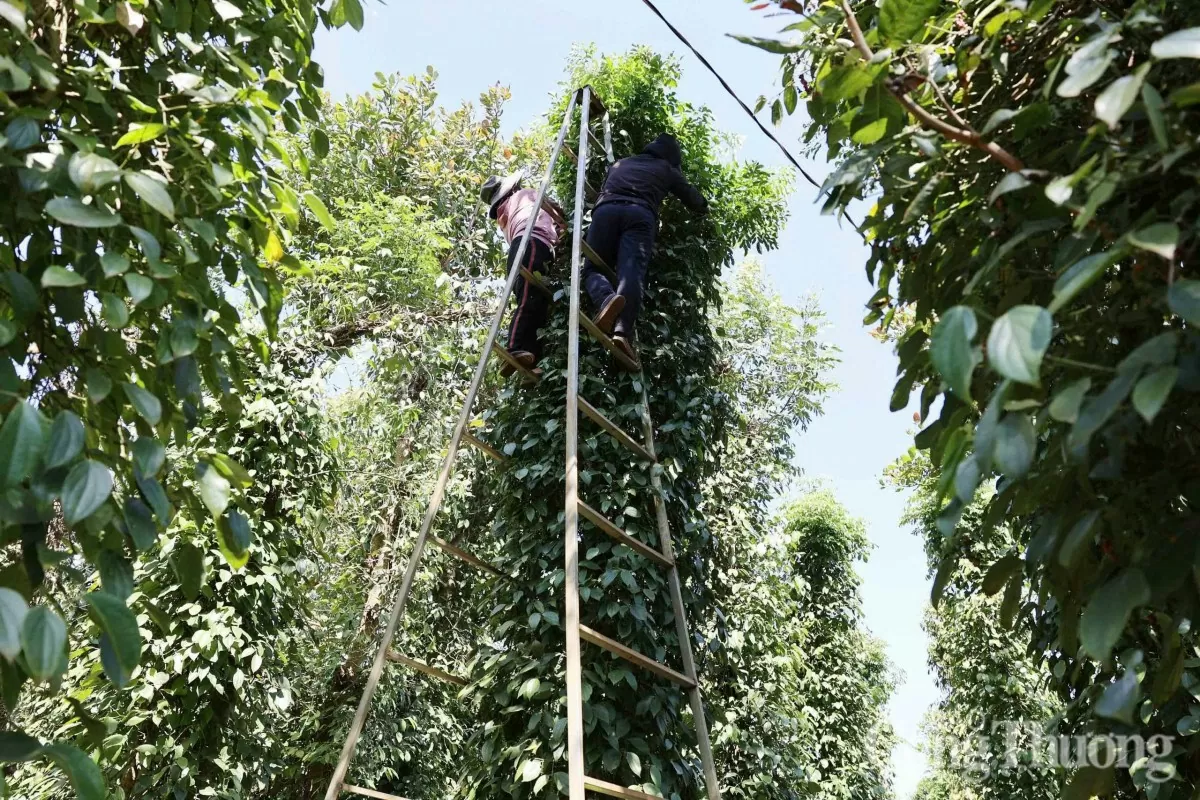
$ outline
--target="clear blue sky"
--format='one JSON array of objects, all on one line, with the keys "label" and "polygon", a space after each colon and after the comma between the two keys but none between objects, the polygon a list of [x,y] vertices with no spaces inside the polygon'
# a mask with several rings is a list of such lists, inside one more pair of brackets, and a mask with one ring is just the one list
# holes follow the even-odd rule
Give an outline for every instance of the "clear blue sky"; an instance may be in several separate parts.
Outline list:
[{"label": "clear blue sky", "polygon": [[[820,216],[812,186],[797,179],[789,223],[779,250],[765,256],[765,268],[783,297],[794,301],[815,292],[832,325],[825,336],[842,349],[842,363],[834,377],[842,388],[800,443],[800,463],[810,477],[823,479],[852,513],[864,519],[876,549],[862,571],[867,624],[886,643],[890,658],[906,675],[889,711],[900,736],[915,744],[922,715],[938,696],[926,667],[926,641],[919,624],[929,593],[921,542],[898,524],[904,498],[878,485],[882,469],[909,446],[910,410],[891,415],[887,410],[897,366],[889,347],[873,340],[861,326],[865,300],[872,294],[864,274],[865,251],[853,230],[840,228],[834,218]],[[317,57],[325,69],[327,88],[336,98],[369,90],[375,72],[413,74],[432,64],[440,74],[439,89],[444,105],[474,99],[488,86],[498,82],[511,88],[512,100],[506,110],[507,131],[528,125],[544,112],[573,43],[594,43],[601,52],[619,52],[640,44],[680,55],[686,75],[678,90],[683,98],[712,107],[719,127],[744,137],[742,156],[781,168],[788,164],[716,82],[639,0],[597,0],[565,3],[548,0],[456,0],[438,3],[392,0],[388,6],[367,2],[365,30],[317,34]],[[658,6],[708,58],[748,103],[778,87],[778,58],[728,39],[725,33],[768,35],[796,18],[769,20],[737,0],[656,0]],[[898,798],[908,798],[925,767],[922,756],[903,744],[894,753]],[[792,145],[801,125],[786,121],[780,139]],[[829,169],[821,162],[805,165],[820,181]]]}]

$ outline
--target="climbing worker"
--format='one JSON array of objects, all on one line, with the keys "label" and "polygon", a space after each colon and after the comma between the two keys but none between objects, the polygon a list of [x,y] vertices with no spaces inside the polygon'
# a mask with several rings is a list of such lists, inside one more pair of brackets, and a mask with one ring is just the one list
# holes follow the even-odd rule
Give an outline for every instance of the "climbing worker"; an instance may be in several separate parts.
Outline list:
[{"label": "climbing worker", "polygon": [[[523,265],[530,273],[543,272],[554,256],[554,249],[566,228],[566,222],[561,208],[547,196],[535,218],[537,192],[521,187],[523,176],[518,172],[504,177],[490,176],[481,188],[481,200],[489,206],[489,215],[498,225],[509,244],[508,266],[511,270],[525,232],[532,224],[532,231]],[[517,304],[509,329],[507,349],[516,361],[526,368],[531,368],[540,360],[541,348],[538,332],[546,322],[549,302],[546,296],[529,285],[527,280],[519,273],[514,288]],[[516,370],[506,361],[501,368],[501,375],[506,377]]]},{"label": "climbing worker", "polygon": [[603,317],[615,299],[625,298],[613,328],[613,340],[617,347],[640,369],[633,339],[636,321],[640,310],[647,267],[653,250],[660,205],[668,192],[677,195],[688,209],[700,215],[708,213],[708,200],[688,182],[681,171],[682,153],[679,142],[672,134],[663,133],[643,149],[641,154],[617,161],[608,169],[587,235],[587,242],[597,255],[617,271],[617,287],[589,261],[584,267],[584,283],[594,308],[601,309],[597,317]]}]

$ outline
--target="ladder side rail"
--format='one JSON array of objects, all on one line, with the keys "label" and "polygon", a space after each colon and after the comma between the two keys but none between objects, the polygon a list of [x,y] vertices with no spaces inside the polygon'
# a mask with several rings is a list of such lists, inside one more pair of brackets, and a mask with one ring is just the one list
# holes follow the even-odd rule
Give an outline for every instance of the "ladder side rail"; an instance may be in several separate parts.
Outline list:
[{"label": "ladder side rail", "polygon": [[603,132],[603,140],[606,160],[610,165],[616,162],[612,142],[612,131],[611,114],[606,110],[602,120]]},{"label": "ladder side rail", "polygon": [[[403,612],[434,519],[440,508],[459,448],[468,424],[473,404],[483,380],[490,355],[508,305],[533,229],[531,224],[525,231],[496,310],[454,432],[401,585],[378,649],[346,741],[325,795],[325,800],[336,800],[339,794],[367,717],[371,701],[380,681],[390,647]],[[576,101],[574,94],[569,102],[566,114],[537,197],[536,210],[540,210],[552,181],[553,171],[569,130]]]},{"label": "ladder side rail", "polygon": [[580,130],[575,197],[572,253],[571,259],[565,430],[566,446],[565,456],[566,482],[564,539],[565,559],[565,631],[569,800],[585,800],[584,720],[583,715],[579,594],[578,517],[578,411],[580,297],[583,217],[589,142],[588,133],[591,93],[590,87],[585,86],[581,91],[580,114]]},{"label": "ladder side rail", "polygon": [[[698,746],[704,773],[708,800],[721,800],[721,798],[700,686],[694,660],[678,568],[673,555],[673,546],[661,478],[656,463],[651,469],[651,480],[662,555],[673,563],[668,574],[669,586],[680,647],[684,674],[693,682],[688,692],[696,730]],[[654,438],[653,421],[651,416],[644,372],[642,378],[642,416],[644,431],[644,448],[657,459]]]}]

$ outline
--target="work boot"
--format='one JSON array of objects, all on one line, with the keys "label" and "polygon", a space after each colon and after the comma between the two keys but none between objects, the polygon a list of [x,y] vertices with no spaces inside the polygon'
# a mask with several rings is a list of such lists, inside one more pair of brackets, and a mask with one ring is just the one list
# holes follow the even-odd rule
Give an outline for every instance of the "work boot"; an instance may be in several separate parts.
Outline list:
[{"label": "work boot", "polygon": [[[530,369],[534,364],[536,360],[533,354],[527,351],[519,350],[509,353],[520,365],[526,369]],[[514,366],[505,359],[500,368],[500,377],[507,378],[516,371]]]},{"label": "work boot", "polygon": [[611,333],[616,322],[626,303],[626,298],[620,294],[613,294],[604,304],[593,322],[600,331],[607,335]]},{"label": "work boot", "polygon": [[632,367],[618,359],[618,364],[625,370],[629,372],[636,373],[641,371],[640,361],[636,349],[630,340],[623,335],[617,334],[612,337],[614,343],[619,351],[632,363]]}]

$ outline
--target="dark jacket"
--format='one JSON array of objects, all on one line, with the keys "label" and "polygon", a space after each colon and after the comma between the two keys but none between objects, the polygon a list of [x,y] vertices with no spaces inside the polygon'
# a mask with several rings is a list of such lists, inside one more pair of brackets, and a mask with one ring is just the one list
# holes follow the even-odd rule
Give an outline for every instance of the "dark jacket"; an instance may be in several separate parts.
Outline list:
[{"label": "dark jacket", "polygon": [[639,154],[618,161],[609,168],[596,206],[615,201],[631,202],[644,207],[657,216],[660,205],[668,192],[674,194],[691,210],[700,214],[708,213],[708,200],[694,187],[688,183],[681,170],[682,153],[678,141],[671,134],[662,134]]}]

